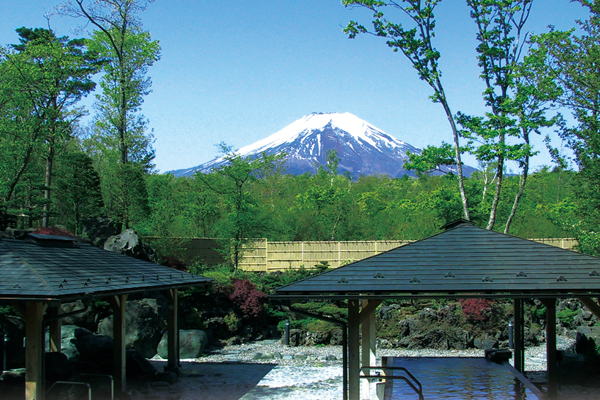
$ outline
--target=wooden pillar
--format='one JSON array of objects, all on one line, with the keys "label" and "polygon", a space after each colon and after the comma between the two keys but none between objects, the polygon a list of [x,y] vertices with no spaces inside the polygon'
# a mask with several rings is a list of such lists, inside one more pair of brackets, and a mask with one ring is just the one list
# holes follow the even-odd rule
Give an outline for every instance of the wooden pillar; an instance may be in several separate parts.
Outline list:
[{"label": "wooden pillar", "polygon": [[514,351],[514,366],[516,370],[522,373],[524,372],[524,330],[523,299],[514,299],[514,329],[513,333]]},{"label": "wooden pillar", "polygon": [[[363,317],[361,314],[362,340],[361,348],[362,352],[362,366],[374,366],[376,363],[376,348],[375,315],[375,310],[369,310],[368,306],[370,302],[369,300],[362,300],[362,311],[371,311]],[[363,399],[369,400],[371,389],[370,381],[367,379],[363,379],[361,383],[361,393]],[[371,369],[364,369],[363,372],[366,375],[371,375]]]},{"label": "wooden pillar", "polygon": [[126,303],[128,295],[117,295],[110,298],[109,300],[113,309],[113,376],[115,383],[115,387],[116,391],[122,393],[126,391],[126,355],[125,332],[126,308]]},{"label": "wooden pillar", "polygon": [[557,362],[556,339],[556,299],[544,299],[544,303],[546,308],[546,340],[547,362],[547,376],[548,386],[547,395],[549,400],[553,400],[557,399],[558,391],[558,369]]},{"label": "wooden pillar", "polygon": [[[62,324],[61,319],[57,318],[50,321],[49,342],[49,352],[61,352],[61,335],[62,337],[61,330]],[[52,307],[48,308],[48,316],[51,318],[60,316],[62,312],[60,305],[57,307]]]},{"label": "wooden pillar", "polygon": [[360,400],[360,377],[359,338],[359,300],[348,300],[348,341],[349,355],[348,360],[349,400]]},{"label": "wooden pillar", "polygon": [[168,347],[168,359],[167,370],[175,372],[178,372],[180,363],[179,362],[179,339],[178,316],[178,289],[171,289],[167,291],[167,297],[169,301],[168,306],[168,314],[167,321],[168,325],[167,329]]},{"label": "wooden pillar", "polygon": [[44,394],[43,386],[44,382],[43,365],[43,325],[42,321],[46,306],[43,302],[35,301],[37,302],[27,302],[25,305],[26,339],[26,357],[25,400],[43,400]]}]

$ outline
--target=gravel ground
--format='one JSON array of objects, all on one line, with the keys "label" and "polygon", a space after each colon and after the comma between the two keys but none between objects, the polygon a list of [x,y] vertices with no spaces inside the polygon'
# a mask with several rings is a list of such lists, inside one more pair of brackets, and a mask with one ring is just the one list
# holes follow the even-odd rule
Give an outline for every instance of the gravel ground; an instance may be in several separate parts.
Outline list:
[{"label": "gravel ground", "polygon": [[[133,400],[206,400],[210,399],[229,400],[336,400],[341,399],[342,365],[342,346],[333,346],[289,347],[281,345],[279,341],[267,340],[253,343],[211,349],[209,354],[199,359],[183,360],[180,378],[177,383],[170,385],[160,382],[149,384],[134,391]],[[467,350],[457,351],[378,349],[379,355],[410,357],[484,357],[483,350]],[[562,386],[560,399],[578,400],[600,399],[600,391],[576,386]],[[539,346],[526,349],[526,371],[542,371],[546,369],[545,346]],[[559,338],[557,348],[566,350],[572,345],[572,341],[566,338]],[[159,359],[152,360],[160,370],[165,362]]]}]

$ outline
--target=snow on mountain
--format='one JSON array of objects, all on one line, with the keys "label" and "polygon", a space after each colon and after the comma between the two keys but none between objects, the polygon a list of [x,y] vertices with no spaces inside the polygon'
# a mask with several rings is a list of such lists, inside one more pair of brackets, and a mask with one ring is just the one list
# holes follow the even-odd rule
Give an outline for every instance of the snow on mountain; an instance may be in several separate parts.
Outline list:
[{"label": "snow on mountain", "polygon": [[[266,138],[239,149],[236,153],[243,157],[251,157],[263,153],[272,154],[287,153],[286,162],[287,172],[296,175],[315,171],[315,162],[321,165],[325,164],[327,150],[336,150],[340,160],[338,168],[339,173],[349,172],[352,177],[356,178],[362,175],[385,174],[392,177],[399,177],[406,174],[414,176],[414,172],[404,170],[402,166],[408,159],[406,151],[419,154],[421,150],[391,136],[369,123],[349,113],[313,113],[303,117]],[[192,168],[172,171],[175,176],[191,176],[197,171],[205,173],[223,164],[225,160],[221,157]]]}]

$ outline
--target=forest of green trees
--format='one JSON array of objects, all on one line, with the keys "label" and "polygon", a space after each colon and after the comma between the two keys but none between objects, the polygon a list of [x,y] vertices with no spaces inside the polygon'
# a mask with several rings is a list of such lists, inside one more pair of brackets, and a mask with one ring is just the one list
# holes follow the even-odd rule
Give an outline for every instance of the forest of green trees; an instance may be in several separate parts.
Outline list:
[{"label": "forest of green trees", "polygon": [[[144,97],[151,90],[150,67],[160,59],[160,45],[141,24],[141,14],[149,2],[140,0],[95,1],[73,0],[56,9],[62,18],[80,18],[95,30],[86,38],[59,37],[50,29],[18,27],[19,43],[0,45],[0,212],[17,219],[19,228],[60,225],[79,235],[86,219],[103,215],[148,237],[212,237],[230,241],[238,247],[252,237],[273,240],[343,240],[420,239],[436,233],[445,222],[465,217],[480,226],[522,237],[576,237],[585,253],[600,255],[600,206],[600,1],[578,0],[589,12],[589,20],[574,23],[578,30],[563,32],[553,30],[537,36],[518,35],[533,0],[489,1],[466,0],[478,29],[478,60],[486,86],[482,101],[490,111],[481,117],[450,112],[438,61],[441,56],[433,45],[435,1],[343,1],[344,5],[366,7],[373,11],[373,31],[354,21],[345,30],[351,38],[368,32],[386,39],[388,46],[404,55],[433,90],[432,100],[445,108],[454,136],[451,144],[427,148],[421,156],[411,156],[411,165],[419,177],[364,176],[354,181],[337,173],[337,155],[330,152],[327,165],[315,166],[314,172],[296,176],[285,174],[282,155],[242,159],[223,143],[222,149],[230,164],[212,172],[183,179],[155,172],[153,138],[142,109]],[[549,144],[557,165],[530,171],[529,158],[541,149],[532,149],[528,137],[544,128],[555,130],[574,152],[576,168],[570,171],[561,154]],[[482,170],[467,178],[458,174],[432,175],[440,165],[461,165],[461,154],[475,154]],[[389,21],[383,12],[393,4],[409,16],[414,28]],[[97,90],[92,122],[86,126],[80,121],[87,112],[80,104],[82,98]],[[516,175],[506,173],[509,160],[522,168]],[[160,255],[169,256],[169,246],[158,242]],[[560,113],[570,116],[569,123]]]}]

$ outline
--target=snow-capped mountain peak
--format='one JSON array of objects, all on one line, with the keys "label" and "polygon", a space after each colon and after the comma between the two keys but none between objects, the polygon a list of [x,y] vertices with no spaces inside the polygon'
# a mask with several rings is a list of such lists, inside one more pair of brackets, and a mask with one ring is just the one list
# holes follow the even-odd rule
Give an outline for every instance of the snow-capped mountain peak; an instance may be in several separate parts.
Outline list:
[{"label": "snow-capped mountain peak", "polygon": [[[350,113],[312,113],[299,119],[275,133],[263,139],[239,149],[235,153],[243,157],[252,157],[262,153],[271,154],[279,154],[283,152],[287,155],[285,161],[288,173],[298,175],[307,172],[315,172],[315,163],[325,165],[327,151],[335,150],[339,158],[338,173],[348,172],[355,178],[364,175],[383,174],[393,177],[399,177],[407,174],[414,175],[412,171],[403,170],[403,163],[408,160],[407,152],[420,154],[421,150],[391,136],[369,123]],[[195,167],[171,172],[176,176],[191,176],[197,171],[206,173],[228,162],[221,157]]]},{"label": "snow-capped mountain peak", "polygon": [[380,141],[379,135],[390,141],[391,146],[405,146],[405,143],[391,137],[373,125],[365,121],[350,113],[345,113],[312,113],[301,118],[277,132],[259,141],[239,149],[236,153],[242,155],[246,155],[260,153],[270,148],[293,143],[299,139],[310,135],[314,132],[319,132],[327,129],[343,131],[350,135],[355,140],[365,142],[377,148]]}]

